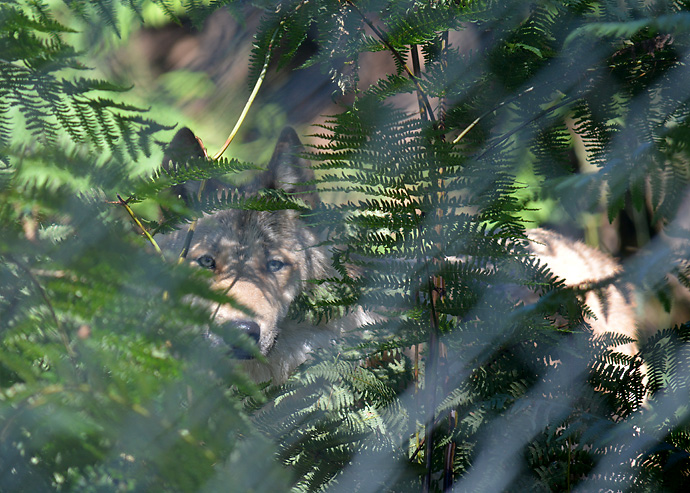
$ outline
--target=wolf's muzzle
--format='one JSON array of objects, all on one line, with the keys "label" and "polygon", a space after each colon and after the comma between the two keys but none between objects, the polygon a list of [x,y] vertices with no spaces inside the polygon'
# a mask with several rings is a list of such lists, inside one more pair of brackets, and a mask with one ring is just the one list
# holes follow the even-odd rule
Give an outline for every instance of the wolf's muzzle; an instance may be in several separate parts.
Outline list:
[{"label": "wolf's muzzle", "polygon": [[[260,339],[260,327],[256,322],[249,320],[234,320],[223,324],[220,328],[223,333],[229,332],[233,330],[240,330],[250,337],[258,346]],[[252,353],[241,347],[234,345],[228,344],[222,336],[210,331],[206,331],[204,335],[206,339],[210,342],[212,346],[218,346],[222,345],[227,347],[230,355],[235,358],[243,360],[250,359],[254,357]]]}]

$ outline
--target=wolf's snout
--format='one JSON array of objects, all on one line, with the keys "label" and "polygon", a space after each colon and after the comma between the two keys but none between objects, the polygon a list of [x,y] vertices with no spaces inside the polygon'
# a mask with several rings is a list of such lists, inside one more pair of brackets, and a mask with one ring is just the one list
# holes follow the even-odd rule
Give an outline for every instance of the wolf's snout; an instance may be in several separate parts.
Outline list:
[{"label": "wolf's snout", "polygon": [[[245,349],[236,345],[227,343],[228,339],[233,339],[229,332],[238,330],[242,331],[249,336],[252,341],[259,345],[261,332],[260,327],[256,322],[249,320],[234,320],[226,323],[219,327],[218,333],[215,333],[207,329],[203,334],[205,339],[209,341],[212,347],[222,346],[228,349],[228,353],[234,358],[244,360],[253,358],[253,354]],[[227,335],[227,339],[223,336]]]},{"label": "wolf's snout", "polygon": [[239,321],[233,321],[232,325],[243,331],[258,344],[260,339],[260,327],[256,322],[248,320],[241,320]]},{"label": "wolf's snout", "polygon": [[[242,331],[250,337],[258,346],[261,334],[260,331],[260,327],[256,322],[249,320],[234,320],[227,323],[226,325],[233,327]],[[237,359],[249,359],[254,358],[252,354],[244,349],[236,346],[232,346],[232,356]]]}]

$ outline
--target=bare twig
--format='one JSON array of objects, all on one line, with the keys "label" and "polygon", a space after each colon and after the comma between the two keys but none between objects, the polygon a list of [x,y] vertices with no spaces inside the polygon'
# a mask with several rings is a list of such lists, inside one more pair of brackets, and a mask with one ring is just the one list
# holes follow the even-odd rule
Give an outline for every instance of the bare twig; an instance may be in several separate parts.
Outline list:
[{"label": "bare twig", "polygon": [[[188,229],[186,234],[185,239],[182,250],[179,255],[178,260],[178,264],[182,263],[186,258],[190,248],[192,239],[198,222],[198,218],[194,218],[191,223]],[[200,183],[199,189],[197,193],[197,199],[201,201],[202,194],[208,180],[202,180]],[[208,157],[205,148],[202,148],[206,158]]]},{"label": "bare twig", "polygon": [[[452,488],[454,479],[453,468],[456,448],[456,444],[454,440],[451,440],[446,446],[444,458],[443,485],[443,491],[450,491]],[[448,418],[450,431],[454,430],[457,424],[457,411],[453,409],[449,413]]]},{"label": "bare twig", "polygon": [[[248,113],[255,100],[261,86],[265,78],[270,61],[274,41],[279,29],[275,29],[269,44],[264,64],[251,93],[236,123],[221,149],[210,158],[214,161],[219,160],[234,139],[245,120]],[[178,263],[182,262],[186,259],[196,227],[198,220],[195,218],[191,223],[187,231],[183,247],[178,259]],[[200,186],[196,197],[200,200],[208,180],[201,180]],[[206,150],[202,147],[204,150],[205,157],[208,157]]]},{"label": "bare twig", "polygon": [[527,93],[533,90],[535,86],[532,86],[513,97],[500,103],[492,108],[486,111],[478,117],[459,134],[452,142],[453,145],[457,144],[462,138],[484,118],[490,114],[496,111],[503,106],[512,102],[518,99]]},{"label": "bare twig", "polygon": [[424,445],[425,445],[425,440],[423,437],[422,439],[409,459],[410,462],[412,462],[421,450]]},{"label": "bare twig", "polygon": [[24,271],[35,288],[42,298],[54,322],[58,334],[67,351],[69,357],[76,371],[77,368],[77,356],[71,345],[69,337],[61,323],[56,313],[51,301],[43,287],[33,274],[30,268],[10,255],[5,255],[8,259],[23,271]]},{"label": "bare twig", "polygon": [[439,321],[436,306],[440,296],[436,287],[437,282],[443,284],[443,279],[437,276],[431,276],[428,270],[428,263],[426,263],[428,284],[428,288],[430,293],[431,309],[431,328],[429,336],[427,363],[425,369],[425,387],[428,393],[427,400],[428,408],[431,414],[427,419],[425,434],[426,450],[425,462],[426,464],[426,474],[423,486],[423,491],[427,493],[431,490],[432,468],[433,464],[434,432],[436,397],[436,391],[438,383],[438,376],[440,341]]},{"label": "bare twig", "polygon": [[164,254],[155,240],[152,236],[138,219],[129,205],[119,194],[117,194],[118,204],[123,206],[133,220],[141,230],[148,240],[153,246],[157,253],[165,260]]},{"label": "bare twig", "polygon": [[223,146],[212,158],[213,161],[218,160],[223,154],[235,137],[246,117],[254,101],[265,78],[271,57],[271,53],[273,48],[273,43],[279,29],[276,29],[273,34],[269,44],[264,64],[258,78],[250,95],[235,125]]},{"label": "bare twig", "polygon": [[480,159],[511,137],[513,135],[530,124],[548,114],[572,102],[575,99],[572,97],[567,97],[562,101],[547,109],[540,111],[538,114],[522,123],[512,130],[504,135],[497,141],[488,147],[485,151],[478,155],[475,159]]},{"label": "bare twig", "polygon": [[398,61],[415,85],[418,92],[423,101],[429,118],[432,122],[436,121],[433,110],[426,94],[421,85],[420,80],[409,68],[406,64],[404,59],[398,50],[391,45],[386,34],[378,29],[351,0],[347,0],[347,3],[359,14],[362,19]]},{"label": "bare twig", "polygon": [[[421,73],[419,58],[418,52],[417,45],[412,45],[410,48],[410,52],[412,61],[413,69],[413,73],[415,78],[419,78]],[[423,93],[419,91],[416,91],[418,103],[421,119],[425,122],[429,120],[429,116],[427,113]]]}]

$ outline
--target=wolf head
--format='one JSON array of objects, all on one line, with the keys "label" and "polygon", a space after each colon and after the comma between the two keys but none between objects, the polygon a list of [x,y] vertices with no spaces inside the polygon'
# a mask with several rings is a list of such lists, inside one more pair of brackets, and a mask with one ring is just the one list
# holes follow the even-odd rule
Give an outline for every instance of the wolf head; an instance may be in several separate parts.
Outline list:
[{"label": "wolf head", "polygon": [[[291,371],[304,360],[315,339],[327,332],[323,327],[310,326],[286,318],[291,304],[303,290],[305,280],[324,277],[329,264],[325,251],[315,246],[320,242],[315,232],[305,225],[297,210],[257,211],[232,209],[204,216],[198,221],[186,259],[196,267],[213,271],[212,287],[228,295],[238,305],[224,304],[208,307],[216,327],[244,331],[256,344],[268,363],[253,360],[250,354],[235,348],[228,351],[237,359],[246,359],[246,365],[256,380],[283,381]],[[248,189],[248,193],[258,193],[262,189],[281,189],[289,193],[299,193],[299,197],[312,207],[319,201],[314,185],[304,185],[314,177],[308,162],[299,156],[304,150],[293,128],[285,128],[281,134],[267,169]],[[183,128],[174,138],[165,158],[164,166],[169,165],[170,156],[179,159],[181,153],[189,157],[204,155],[204,151],[189,130]],[[166,250],[178,253],[182,250],[186,233],[184,229],[161,236],[159,242]],[[173,191],[183,198],[198,191],[198,185],[191,184]],[[222,335],[209,331],[207,337],[213,344],[223,344]]]}]

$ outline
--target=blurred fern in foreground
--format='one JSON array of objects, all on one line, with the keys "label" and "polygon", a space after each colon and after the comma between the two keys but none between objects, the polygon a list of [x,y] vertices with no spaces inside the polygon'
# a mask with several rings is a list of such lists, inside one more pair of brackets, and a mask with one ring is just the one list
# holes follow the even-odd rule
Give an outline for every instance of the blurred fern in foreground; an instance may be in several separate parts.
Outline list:
[{"label": "blurred fern in foreground", "polygon": [[[118,201],[152,200],[164,208],[160,220],[143,222],[154,231],[178,226],[183,217],[233,206],[264,210],[299,207],[289,196],[248,199],[233,195],[197,199],[188,210],[177,205],[164,190],[187,179],[206,179],[254,167],[254,162],[190,160],[184,167],[142,178],[140,169],[171,125],[128,103],[127,91],[104,80],[88,79],[88,60],[67,42],[74,17],[99,22],[118,33],[120,7],[140,13],[150,2],[72,2],[62,5],[7,0],[0,8],[0,338],[0,491],[395,490],[635,490],[679,489],[688,476],[687,333],[685,325],[653,334],[635,357],[619,356],[606,348],[629,341],[612,335],[592,341],[581,320],[589,308],[544,267],[527,255],[524,218],[534,199],[552,199],[572,218],[604,209],[612,220],[627,206],[650,213],[676,243],[655,241],[639,250],[615,282],[664,293],[665,277],[687,253],[687,230],[678,216],[688,181],[687,7],[685,2],[627,2],[626,6],[599,1],[499,2],[341,1],[267,2],[256,37],[249,84],[253,84],[269,55],[285,67],[315,30],[319,49],[309,61],[330,75],[344,107],[316,130],[319,141],[308,154],[319,174],[319,186],[347,197],[343,203],[320,205],[307,219],[327,232],[337,277],[320,281],[294,305],[291,316],[327,319],[361,306],[377,315],[375,321],[320,352],[283,386],[258,389],[225,354],[202,337],[209,316],[185,301],[190,295],[221,302],[225,295],[210,290],[205,275],[163,260],[140,238]],[[360,86],[368,52],[390,55],[397,69],[368,87]],[[231,1],[185,3],[189,16],[200,22],[208,12]],[[474,50],[459,44],[459,33],[474,34]],[[576,148],[593,170],[579,173]],[[180,12],[165,2],[155,2],[174,19]],[[525,172],[539,187],[525,191]]]}]

